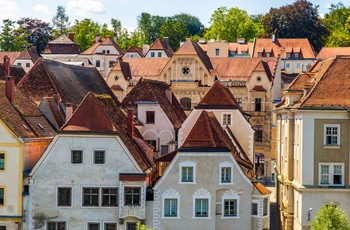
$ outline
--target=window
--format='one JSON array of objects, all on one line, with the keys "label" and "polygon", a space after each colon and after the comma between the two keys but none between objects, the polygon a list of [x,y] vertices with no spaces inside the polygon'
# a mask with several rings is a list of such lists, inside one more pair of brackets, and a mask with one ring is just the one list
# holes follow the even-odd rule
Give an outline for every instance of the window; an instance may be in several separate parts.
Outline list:
[{"label": "window", "polygon": [[266,57],[270,57],[271,56],[270,52],[267,52],[266,55]]},{"label": "window", "polygon": [[298,68],[300,68],[301,64],[300,66],[300,63],[297,63],[296,66]]},{"label": "window", "polygon": [[81,150],[71,150],[71,163],[74,164],[79,164],[83,163],[83,151]]},{"label": "window", "polygon": [[299,53],[295,53],[294,56],[295,58],[299,58]]},{"label": "window", "polygon": [[118,189],[116,188],[102,188],[102,206],[117,206],[118,202],[117,203],[118,199],[117,200]]},{"label": "window", "polygon": [[182,167],[182,180],[180,181],[185,182],[193,182],[193,167]]},{"label": "window", "polygon": [[155,57],[155,52],[151,52],[151,57]]},{"label": "window", "polygon": [[4,153],[0,153],[0,170],[4,170],[5,168],[5,154]]},{"label": "window", "polygon": [[88,223],[88,230],[100,230],[100,223]]},{"label": "window", "polygon": [[324,145],[340,145],[340,125],[335,125],[328,124],[324,125]]},{"label": "window", "polygon": [[291,53],[289,52],[286,53],[286,58],[290,58],[291,57]]},{"label": "window", "polygon": [[117,230],[117,223],[105,223],[104,226],[104,230]]},{"label": "window", "polygon": [[247,54],[247,51],[242,51],[241,54]]},{"label": "window", "polygon": [[105,54],[107,52],[104,50],[102,50],[102,53]]},{"label": "window", "polygon": [[218,49],[215,50],[215,55],[218,56],[220,55],[220,50]]},{"label": "window", "polygon": [[255,98],[255,111],[261,111],[261,98]]},{"label": "window", "polygon": [[72,191],[70,187],[59,187],[61,188],[57,188],[57,205],[60,206],[71,206],[72,202],[71,203],[72,197],[71,193]]},{"label": "window", "polygon": [[146,140],[150,145],[154,147],[154,151],[157,151],[157,141],[155,140]]},{"label": "window", "polygon": [[160,52],[158,52],[158,57],[162,57],[162,53]]},{"label": "window", "polygon": [[223,123],[221,124],[226,125],[231,125],[231,114],[223,114]]},{"label": "window", "polygon": [[263,216],[267,216],[268,214],[268,198],[264,198],[263,201]]},{"label": "window", "polygon": [[115,61],[109,61],[109,68],[111,68],[115,65]]},{"label": "window", "polygon": [[110,52],[110,50],[106,50],[107,52],[108,55]]},{"label": "window", "polygon": [[260,142],[262,141],[263,137],[263,127],[261,126],[254,126],[255,134],[255,141]]},{"label": "window", "polygon": [[105,164],[105,151],[103,150],[95,150],[94,153],[94,164]]},{"label": "window", "polygon": [[4,205],[5,204],[4,200],[5,200],[4,188],[0,188],[0,205]]},{"label": "window", "polygon": [[26,63],[26,67],[29,68],[30,67],[30,63]]},{"label": "window", "polygon": [[47,225],[47,230],[66,230],[66,222],[48,222]]},{"label": "window", "polygon": [[195,217],[208,217],[208,199],[195,199]]},{"label": "window", "polygon": [[83,188],[83,206],[99,206],[99,188]]},{"label": "window", "polygon": [[125,187],[125,205],[140,205],[141,189],[138,187]]},{"label": "window", "polygon": [[146,123],[149,124],[154,124],[155,122],[155,112],[153,111],[146,111]]},{"label": "window", "polygon": [[168,153],[169,151],[169,146],[167,145],[161,145],[161,155],[164,155]]},{"label": "window", "polygon": [[190,110],[191,108],[191,99],[189,98],[181,98],[180,101],[180,103],[183,109],[186,110]]},{"label": "window", "polygon": [[177,217],[177,199],[165,199],[164,202],[164,216],[167,217]]},{"label": "window", "polygon": [[18,61],[17,65],[20,66],[23,64],[19,62]]},{"label": "window", "polygon": [[258,52],[258,57],[262,57],[262,52]]},{"label": "window", "polygon": [[290,64],[288,63],[286,63],[286,68],[290,68]]},{"label": "window", "polygon": [[319,167],[320,175],[320,185],[336,185],[334,186],[340,185],[344,185],[344,177],[343,179],[344,171],[344,164],[342,163],[320,163],[320,169]]},{"label": "window", "polygon": [[100,60],[96,60],[96,67],[100,67]]},{"label": "window", "polygon": [[236,98],[236,100],[240,107],[242,107],[242,98]]},{"label": "window", "polygon": [[221,170],[221,183],[231,183],[231,167],[222,167]]},{"label": "window", "polygon": [[258,216],[258,203],[257,202],[253,202],[252,204],[251,211],[251,215],[256,216]]},{"label": "window", "polygon": [[127,225],[127,230],[137,230],[136,225],[136,223],[132,223],[128,222]]},{"label": "window", "polygon": [[237,216],[237,200],[235,199],[231,200],[225,200],[224,203],[224,216]]}]

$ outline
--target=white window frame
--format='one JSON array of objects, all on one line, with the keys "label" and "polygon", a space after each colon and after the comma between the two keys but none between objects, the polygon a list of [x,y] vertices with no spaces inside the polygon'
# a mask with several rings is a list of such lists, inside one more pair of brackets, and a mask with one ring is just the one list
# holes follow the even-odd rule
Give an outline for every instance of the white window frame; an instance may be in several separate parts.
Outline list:
[{"label": "white window frame", "polygon": [[[340,145],[340,124],[324,124],[324,147],[339,147]],[[337,128],[337,135],[336,133],[337,138],[337,142],[336,144],[328,143],[327,142],[327,128]],[[331,134],[332,137],[335,134]]]},{"label": "white window frame", "polygon": [[[222,162],[220,163],[219,180],[219,185],[232,185],[234,184],[233,179],[233,164],[229,162],[225,161],[227,162]],[[230,174],[232,175],[230,175],[231,181],[229,182],[223,182],[222,179],[222,172],[223,168],[230,168],[231,170]]]},{"label": "white window frame", "polygon": [[105,224],[116,224],[117,228],[116,229],[118,230],[119,229],[118,222],[108,221],[103,221],[102,225],[104,230],[105,228]]},{"label": "white window frame", "polygon": [[[319,186],[344,186],[345,176],[345,164],[343,163],[333,163],[321,162],[323,163],[319,163]],[[341,170],[342,182],[341,184],[334,184],[334,175],[338,175],[340,174],[336,173],[338,174],[335,174],[335,169],[334,171],[335,166],[341,166]],[[328,172],[328,179],[329,183],[328,184],[324,183],[320,183],[322,182],[322,166],[328,166],[329,171]],[[323,173],[323,174],[327,175],[324,173]]]},{"label": "white window frame", "polygon": [[[207,190],[203,189],[198,189],[193,195],[193,214],[192,219],[211,219],[211,195]],[[196,200],[198,199],[207,199],[208,201],[208,216],[206,217],[197,217],[196,214]]]},{"label": "white window frame", "polygon": [[260,204],[259,200],[252,200],[252,205],[255,204],[257,205],[257,214],[256,215],[252,214],[252,208],[251,211],[251,215],[254,217],[260,217],[260,211],[259,213],[260,208]]},{"label": "white window frame", "polygon": [[[180,219],[180,194],[175,190],[171,188],[167,190],[162,194],[162,205],[163,203],[162,210],[162,214],[161,218],[168,219]],[[175,216],[165,216],[165,200],[168,199],[175,199],[177,202],[177,215]]]},{"label": "white window frame", "polygon": [[[63,208],[72,208],[73,206],[73,201],[74,203],[73,196],[73,187],[70,185],[56,185],[56,207],[61,209],[61,208],[65,209]],[[71,204],[69,206],[59,205],[58,204],[58,198],[59,192],[59,188],[70,188],[71,192],[70,197],[71,195],[70,199],[71,197]]]},{"label": "white window frame", "polygon": [[[70,164],[73,165],[77,165],[75,166],[79,165],[83,165],[84,163],[85,158],[84,155],[85,155],[84,152],[85,152],[83,148],[71,148],[70,151],[70,155],[69,160],[70,158]],[[82,163],[74,163],[72,162],[73,158],[73,151],[82,151]]]},{"label": "white window frame", "polygon": [[[107,150],[105,149],[93,149],[92,152],[92,165],[97,166],[105,166],[107,163]],[[98,151],[104,151],[104,163],[100,164],[96,164],[95,161],[95,152]]]},{"label": "white window frame", "polygon": [[232,113],[224,112],[223,114],[222,112],[221,119],[222,121],[222,125],[225,125],[232,126],[232,118],[233,114]]},{"label": "white window frame", "polygon": [[[240,211],[239,213],[240,204],[239,206],[240,201],[238,193],[234,190],[230,189],[231,190],[227,190],[222,196],[222,210],[221,219],[236,219],[240,218]],[[237,215],[235,216],[225,216],[225,212],[224,214],[225,208],[225,200],[236,200],[236,205]]]},{"label": "white window frame", "polygon": [[[179,184],[196,184],[196,162],[190,161],[185,161],[180,163],[179,164],[179,168],[180,166],[179,173],[180,171],[179,176]],[[191,182],[182,181],[182,176],[183,168],[185,167],[192,167],[193,169],[193,181]]]}]

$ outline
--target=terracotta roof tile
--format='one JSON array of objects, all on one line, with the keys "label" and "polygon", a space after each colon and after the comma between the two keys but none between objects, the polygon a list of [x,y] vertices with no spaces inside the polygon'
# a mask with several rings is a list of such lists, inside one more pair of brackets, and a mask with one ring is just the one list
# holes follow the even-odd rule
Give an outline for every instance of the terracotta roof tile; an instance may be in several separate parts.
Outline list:
[{"label": "terracotta roof tile", "polygon": [[319,52],[316,57],[317,59],[321,59],[322,60],[334,57],[337,55],[350,55],[350,47],[323,47]]},{"label": "terracotta roof tile", "polygon": [[131,45],[125,53],[131,52],[135,52],[137,53],[142,57],[144,57],[142,48],[140,48],[134,45]]},{"label": "terracotta roof tile", "polygon": [[260,85],[255,85],[257,86],[253,86],[255,87],[250,90],[252,91],[267,92],[267,91],[264,87]]},{"label": "terracotta roof tile", "polygon": [[37,50],[35,46],[32,47],[24,50],[23,50],[19,56],[18,56],[17,60],[20,59],[29,59],[34,63],[40,58],[39,53],[38,55]]},{"label": "terracotta roof tile", "polygon": [[10,64],[13,65],[16,59],[20,56],[21,52],[0,52],[0,63],[3,63],[4,57],[6,56],[10,58]]},{"label": "terracotta roof tile", "polygon": [[68,37],[67,35],[63,34],[54,40],[49,42],[47,46],[42,53],[43,54],[80,54],[81,52],[80,45],[77,44]]},{"label": "terracotta roof tile", "polygon": [[106,36],[106,38],[103,38],[96,42],[86,50],[83,52],[81,53],[84,55],[89,55],[94,54],[96,49],[101,45],[111,45],[117,50],[120,55],[123,55],[124,53],[124,52],[120,47],[110,36]]},{"label": "terracotta roof tile", "polygon": [[132,78],[131,71],[129,63],[124,61],[120,58],[116,63],[114,67],[113,66],[113,70],[120,71],[121,71],[126,81],[127,80],[131,80]]},{"label": "terracotta roof tile", "polygon": [[164,39],[163,41],[158,38],[157,38],[150,48],[149,50],[164,50],[168,57],[171,57],[172,56],[174,52],[172,48],[171,48],[169,44],[168,39]]},{"label": "terracotta roof tile", "polygon": [[[16,84],[24,77],[26,73],[22,67],[17,65],[11,65],[10,68],[10,74],[15,80],[15,84]],[[5,80],[5,78],[7,75],[3,64],[0,64],[0,80]]]},{"label": "terracotta roof tile", "polygon": [[134,104],[138,101],[154,101],[158,103],[176,129],[181,127],[182,124],[186,118],[186,114],[185,114],[183,109],[173,93],[171,93],[171,103],[167,97],[166,92],[171,92],[169,86],[164,82],[152,80],[141,78],[138,82],[132,89],[125,97],[121,103],[125,107],[129,106],[130,102]]}]

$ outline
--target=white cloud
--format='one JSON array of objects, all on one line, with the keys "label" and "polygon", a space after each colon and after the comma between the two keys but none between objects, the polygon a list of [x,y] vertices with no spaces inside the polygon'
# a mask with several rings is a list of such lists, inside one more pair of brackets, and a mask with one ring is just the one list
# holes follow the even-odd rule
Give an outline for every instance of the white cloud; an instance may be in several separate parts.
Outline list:
[{"label": "white cloud", "polygon": [[3,19],[8,19],[15,20],[18,18],[18,14],[20,10],[16,3],[14,1],[10,0],[1,0],[0,3],[0,15],[1,25]]},{"label": "white cloud", "polygon": [[34,12],[42,14],[46,14],[46,15],[50,14],[49,8],[47,6],[40,4],[38,4],[33,7],[32,8]]},{"label": "white cloud", "polygon": [[105,12],[104,6],[103,5],[100,1],[94,0],[69,0],[67,4],[67,10],[71,12],[71,13],[75,13],[76,15],[85,17],[91,14],[104,14]]}]

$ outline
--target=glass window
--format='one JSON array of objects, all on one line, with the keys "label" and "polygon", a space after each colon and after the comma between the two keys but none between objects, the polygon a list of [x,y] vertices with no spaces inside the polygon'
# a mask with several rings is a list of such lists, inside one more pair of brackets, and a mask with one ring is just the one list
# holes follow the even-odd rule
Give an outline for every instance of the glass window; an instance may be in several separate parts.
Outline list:
[{"label": "glass window", "polygon": [[155,57],[155,52],[151,52],[151,57]]},{"label": "glass window", "polygon": [[58,188],[58,200],[57,205],[60,206],[71,206],[71,188],[67,187],[60,187],[62,188]]},{"label": "glass window", "polygon": [[286,68],[290,68],[290,63],[286,63]]},{"label": "glass window", "polygon": [[262,139],[263,135],[263,127],[261,126],[254,126],[255,134],[255,141],[261,142],[263,138]]},{"label": "glass window", "polygon": [[94,164],[105,164],[105,151],[103,150],[95,150],[94,153]]},{"label": "glass window", "polygon": [[224,203],[224,216],[237,216],[237,200],[235,199],[231,200],[225,200]]},{"label": "glass window", "polygon": [[261,111],[261,98],[255,98],[255,111]]},{"label": "glass window", "polygon": [[98,223],[88,223],[88,230],[100,230],[100,224]]},{"label": "glass window", "polygon": [[96,60],[96,67],[100,67],[100,60]]},{"label": "glass window", "polygon": [[107,52],[108,55],[110,52],[110,50],[106,50]]},{"label": "glass window", "polygon": [[255,215],[254,216],[258,215],[258,203],[252,203],[251,215]]},{"label": "glass window", "polygon": [[270,52],[267,52],[266,55],[266,57],[270,57],[271,56]]},{"label": "glass window", "polygon": [[258,52],[258,57],[262,57],[262,52]]},{"label": "glass window", "polygon": [[301,64],[300,66],[300,63],[297,63],[296,66],[298,68],[300,68]]},{"label": "glass window", "polygon": [[17,65],[20,66],[23,64],[19,62],[18,61]]},{"label": "glass window", "polygon": [[71,153],[71,163],[74,164],[79,164],[83,163],[83,151],[81,150],[72,150]]},{"label": "glass window", "polygon": [[5,154],[4,153],[0,153],[0,170],[4,170],[5,168]]},{"label": "glass window", "polygon": [[208,199],[196,199],[195,202],[195,216],[198,217],[208,217]]},{"label": "glass window", "polygon": [[230,183],[231,181],[231,167],[222,167],[221,170],[221,182],[224,183]]},{"label": "glass window", "polygon": [[137,230],[136,223],[129,223],[131,222],[127,223],[127,230]]},{"label": "glass window", "polygon": [[218,56],[220,55],[220,50],[218,49],[215,50],[215,55]]},{"label": "glass window", "polygon": [[30,67],[30,63],[26,63],[26,67],[29,68]]},{"label": "glass window", "polygon": [[154,151],[157,151],[157,141],[155,140],[146,140],[150,145],[154,147]]},{"label": "glass window", "polygon": [[294,54],[295,58],[299,58],[299,53],[296,53]]},{"label": "glass window", "polygon": [[325,129],[325,145],[339,145],[339,131],[338,133],[339,126],[326,126]]},{"label": "glass window", "polygon": [[66,230],[66,222],[48,222],[47,225],[47,230]]},{"label": "glass window", "polygon": [[125,187],[125,205],[140,205],[140,200],[141,192],[139,187]]},{"label": "glass window", "polygon": [[291,57],[291,53],[289,52],[286,53],[286,58],[290,58]]},{"label": "glass window", "polygon": [[99,204],[99,188],[83,188],[83,206],[98,206]]},{"label": "glass window", "polygon": [[167,145],[161,145],[161,155],[164,155],[168,153],[169,151],[169,146]]},{"label": "glass window", "polygon": [[150,124],[154,124],[155,122],[155,112],[153,111],[146,111],[146,123]]},{"label": "glass window", "polygon": [[164,202],[164,216],[169,217],[176,217],[177,215],[177,199],[165,199]]},{"label": "glass window", "polygon": [[158,57],[162,57],[162,52],[158,52]]},{"label": "glass window", "polygon": [[329,165],[321,165],[321,184],[329,184]]},{"label": "glass window", "polygon": [[223,125],[231,125],[231,114],[223,114]]},{"label": "glass window", "polygon": [[107,230],[117,230],[117,223],[105,223],[104,225],[104,229]]},{"label": "glass window", "polygon": [[268,215],[268,198],[264,198],[263,201],[263,214],[264,216]]},{"label": "glass window", "polygon": [[236,100],[240,107],[242,107],[242,98],[236,98]]},{"label": "glass window", "polygon": [[190,110],[191,108],[191,99],[189,98],[181,98],[180,101],[180,103],[183,109],[186,110]]},{"label": "glass window", "polygon": [[193,182],[193,167],[189,167],[185,166],[187,167],[182,167],[182,178],[181,176],[182,180],[180,181],[185,182]]},{"label": "glass window", "polygon": [[342,166],[340,165],[334,165],[334,171],[333,180],[333,184],[342,184]]},{"label": "glass window", "polygon": [[4,188],[0,188],[0,205],[4,205]]},{"label": "glass window", "polygon": [[115,65],[115,61],[109,61],[109,68],[111,68]]},{"label": "glass window", "polygon": [[117,206],[118,202],[117,204],[118,198],[117,200],[118,189],[116,188],[102,188],[102,206]]}]

